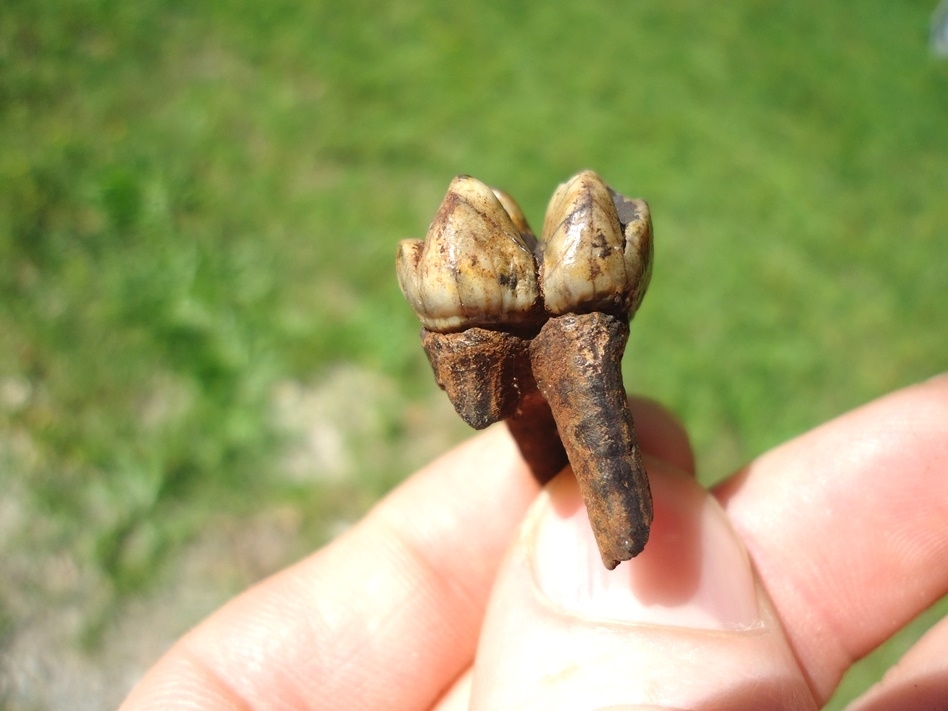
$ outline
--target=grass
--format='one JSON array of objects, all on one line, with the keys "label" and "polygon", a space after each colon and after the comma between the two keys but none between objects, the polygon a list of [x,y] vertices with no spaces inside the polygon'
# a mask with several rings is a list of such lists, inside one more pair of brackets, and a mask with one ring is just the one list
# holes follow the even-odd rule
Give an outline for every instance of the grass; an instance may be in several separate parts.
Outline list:
[{"label": "grass", "polygon": [[[648,198],[656,220],[657,259],[651,291],[636,319],[626,365],[628,385],[670,404],[692,431],[704,481],[715,481],[760,451],[862,402],[945,369],[948,136],[948,66],[927,56],[929,2],[795,3],[774,7],[749,0],[711,6],[696,2],[456,4],[226,0],[207,6],[169,0],[6,1],[0,31],[0,363],[5,395],[0,400],[0,486],[16,486],[48,524],[28,542],[44,553],[66,550],[100,571],[118,599],[149,587],[159,565],[216,512],[243,513],[276,500],[312,510],[312,545],[329,535],[319,521],[356,515],[408,471],[360,464],[355,478],[331,484],[294,484],[275,471],[281,436],[271,417],[273,387],[288,380],[317,383],[345,361],[395,380],[402,402],[415,401],[433,388],[410,315],[393,279],[392,259],[397,239],[422,234],[451,176],[465,172],[512,191],[536,226],[554,185],[582,167],[593,167],[620,191]],[[388,404],[381,433],[396,445],[404,434],[397,402]],[[872,669],[847,687],[849,695],[873,678]]]}]

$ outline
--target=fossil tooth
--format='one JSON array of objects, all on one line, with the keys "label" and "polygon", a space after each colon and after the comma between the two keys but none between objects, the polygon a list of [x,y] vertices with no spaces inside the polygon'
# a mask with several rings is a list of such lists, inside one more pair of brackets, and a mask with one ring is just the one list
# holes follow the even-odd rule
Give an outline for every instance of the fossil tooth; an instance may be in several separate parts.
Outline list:
[{"label": "fossil tooth", "polygon": [[641,553],[648,539],[653,513],[649,484],[622,381],[621,363],[629,333],[629,319],[639,306],[651,278],[652,232],[648,204],[616,194],[594,171],[584,171],[558,187],[551,200],[538,242],[517,203],[506,193],[462,175],[451,184],[424,240],[405,240],[399,246],[396,267],[400,287],[423,324],[422,343],[437,380],[462,418],[477,430],[504,419],[535,477],[544,484],[570,462],[578,479],[604,565],[609,569]]},{"label": "fossil tooth", "polygon": [[514,326],[535,320],[539,293],[534,257],[520,230],[495,194],[488,186],[468,176],[459,176],[453,180],[428,230],[425,240],[406,240],[400,243],[396,260],[396,271],[401,289],[426,329],[437,332],[457,332],[473,326]]},{"label": "fossil tooth", "polygon": [[540,280],[546,309],[555,315],[573,312],[578,313],[601,311],[628,318],[638,306],[647,287],[651,266],[651,226],[648,205],[642,200],[631,200],[612,191],[596,173],[584,170],[557,188],[548,207],[541,238],[542,263]]},{"label": "fossil tooth", "polygon": [[604,565],[610,569],[641,552],[647,541],[653,514],[651,493],[622,380],[621,362],[629,332],[628,320],[640,304],[650,278],[652,251],[651,221],[647,204],[615,193],[592,171],[583,171],[558,187],[549,204],[542,233],[540,279],[545,306],[551,317],[530,344],[531,366],[540,393],[548,402],[562,442],[580,486]]}]

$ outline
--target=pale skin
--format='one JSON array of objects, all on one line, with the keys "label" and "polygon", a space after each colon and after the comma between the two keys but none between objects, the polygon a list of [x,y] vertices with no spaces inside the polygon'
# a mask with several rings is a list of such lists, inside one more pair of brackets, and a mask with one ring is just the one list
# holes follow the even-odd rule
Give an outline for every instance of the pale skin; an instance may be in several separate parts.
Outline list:
[{"label": "pale skin", "polygon": [[[633,398],[631,404],[655,496],[655,522],[646,552],[610,573],[603,570],[569,470],[540,493],[503,425],[494,427],[458,447],[406,481],[338,540],[231,601],[180,640],[141,681],[121,709],[267,709],[437,711],[500,709],[820,709],[846,669],[948,592],[948,377],[943,376],[876,400],[764,454],[709,492],[694,483],[694,460],[686,433],[670,414],[654,402]],[[935,625],[853,709],[871,711],[943,708],[948,694],[948,618]]]}]

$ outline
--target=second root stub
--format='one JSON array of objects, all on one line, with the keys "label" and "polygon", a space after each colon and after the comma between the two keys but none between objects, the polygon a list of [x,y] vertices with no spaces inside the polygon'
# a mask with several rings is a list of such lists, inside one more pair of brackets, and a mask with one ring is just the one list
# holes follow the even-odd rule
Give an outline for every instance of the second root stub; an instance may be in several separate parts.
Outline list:
[{"label": "second root stub", "polygon": [[651,493],[622,380],[621,361],[630,328],[625,320],[599,312],[585,314],[568,314],[550,319],[530,345],[531,365],[538,388],[548,402],[584,499],[593,531],[605,566],[610,570],[641,552],[647,541],[653,514]]},{"label": "second root stub", "polygon": [[521,395],[517,384],[527,380],[531,388],[535,388],[529,368],[528,344],[523,338],[505,332],[473,327],[458,333],[438,333],[422,329],[422,343],[439,385],[446,393],[458,413],[467,424],[478,430],[511,416],[516,412]]}]

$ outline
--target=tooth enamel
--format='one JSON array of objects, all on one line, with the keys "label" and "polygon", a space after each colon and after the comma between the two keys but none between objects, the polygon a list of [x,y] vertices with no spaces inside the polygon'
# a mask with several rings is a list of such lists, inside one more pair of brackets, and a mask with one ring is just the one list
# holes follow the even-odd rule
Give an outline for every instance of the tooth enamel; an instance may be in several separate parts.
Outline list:
[{"label": "tooth enamel", "polygon": [[627,280],[632,289],[628,307],[630,315],[636,312],[649,285],[651,276],[653,247],[652,234],[652,226],[649,206],[645,200],[628,198],[614,191],[609,189],[625,238],[625,257]]},{"label": "tooth enamel", "polygon": [[640,200],[631,200],[615,193],[593,171],[583,171],[559,186],[551,199],[543,226],[541,280],[546,309],[554,315],[572,312],[582,313],[598,310],[627,316],[638,307],[647,286],[651,267],[651,227],[647,203]]},{"label": "tooth enamel", "polygon": [[497,188],[492,188],[493,193],[510,217],[514,225],[520,232],[524,240],[525,244],[532,252],[536,246],[537,240],[521,209],[515,200],[506,192]]},{"label": "tooth enamel", "polygon": [[424,240],[406,240],[400,243],[396,260],[398,281],[403,293],[427,329],[439,332],[452,332],[475,326],[520,323],[532,319],[539,293],[534,258],[520,231],[498,198],[487,185],[467,176],[459,176],[453,180]]}]

